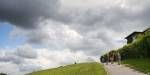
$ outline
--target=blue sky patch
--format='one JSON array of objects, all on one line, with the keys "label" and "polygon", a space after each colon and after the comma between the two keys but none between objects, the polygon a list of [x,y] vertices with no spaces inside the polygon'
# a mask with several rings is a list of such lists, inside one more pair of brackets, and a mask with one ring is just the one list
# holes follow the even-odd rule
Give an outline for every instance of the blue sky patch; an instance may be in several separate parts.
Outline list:
[{"label": "blue sky patch", "polygon": [[25,39],[23,36],[19,36],[15,38],[12,39],[10,36],[10,32],[13,30],[13,26],[11,24],[5,23],[0,23],[0,48],[3,48],[1,49],[6,48],[11,48],[9,49],[14,48],[15,48],[19,45],[23,44],[23,43]]}]

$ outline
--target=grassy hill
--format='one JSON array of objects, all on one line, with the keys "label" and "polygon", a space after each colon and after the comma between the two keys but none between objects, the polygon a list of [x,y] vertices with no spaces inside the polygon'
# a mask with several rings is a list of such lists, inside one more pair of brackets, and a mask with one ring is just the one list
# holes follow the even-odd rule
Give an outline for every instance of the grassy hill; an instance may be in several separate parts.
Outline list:
[{"label": "grassy hill", "polygon": [[91,63],[85,63],[70,65],[62,67],[56,68],[45,70],[35,72],[27,74],[25,75],[106,75],[106,73],[102,66],[103,65],[98,64],[100,63],[93,62],[89,62]]},{"label": "grassy hill", "polygon": [[130,67],[142,72],[147,73],[145,74],[150,73],[150,59],[126,59],[128,60],[124,60],[123,59],[122,64],[126,64]]}]

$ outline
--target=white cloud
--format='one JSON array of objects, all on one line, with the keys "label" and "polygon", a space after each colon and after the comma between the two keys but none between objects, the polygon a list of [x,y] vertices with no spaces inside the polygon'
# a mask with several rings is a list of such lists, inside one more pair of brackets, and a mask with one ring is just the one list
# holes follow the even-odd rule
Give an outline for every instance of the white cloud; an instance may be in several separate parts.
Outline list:
[{"label": "white cloud", "polygon": [[21,73],[20,71],[18,67],[19,66],[10,62],[0,62],[0,72],[6,73],[10,75],[23,75],[22,71]]},{"label": "white cloud", "polygon": [[[82,51],[72,52],[72,51],[68,49],[60,50],[62,51],[58,50],[50,50],[46,48],[41,48],[35,49],[37,48],[32,48],[32,47],[28,45],[24,45],[19,47],[20,48],[24,48],[26,49],[22,51],[18,53],[17,54],[18,50],[19,49],[17,49],[13,51],[4,51],[4,52],[0,54],[1,55],[0,60],[0,71],[6,73],[10,74],[11,75],[20,75],[34,71],[45,69],[57,67],[66,65],[70,64],[74,64],[74,62],[80,63],[83,62],[92,61],[96,61],[95,58],[88,56]],[[32,53],[33,50],[37,55],[36,54],[36,58],[31,57]],[[32,49],[27,49],[29,47]],[[4,67],[7,65],[9,67]]]},{"label": "white cloud", "polygon": [[122,3],[124,3],[125,0],[72,0],[74,1],[68,0],[61,0],[61,5],[65,7],[71,8],[75,8],[80,9],[78,8],[85,9],[94,8],[94,9],[99,7],[100,8],[107,8],[118,5]]}]

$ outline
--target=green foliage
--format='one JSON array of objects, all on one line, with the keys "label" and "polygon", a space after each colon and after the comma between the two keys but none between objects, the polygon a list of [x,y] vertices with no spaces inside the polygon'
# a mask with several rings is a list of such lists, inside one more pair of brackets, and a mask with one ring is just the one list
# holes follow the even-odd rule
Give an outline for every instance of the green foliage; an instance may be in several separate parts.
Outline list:
[{"label": "green foliage", "polygon": [[146,35],[150,35],[150,27],[145,33]]},{"label": "green foliage", "polygon": [[90,62],[92,63],[84,63],[78,64],[70,65],[63,67],[59,67],[59,68],[44,70],[35,72],[27,74],[28,75],[106,75],[106,73],[102,66],[103,65],[99,65],[101,64],[94,62]]},{"label": "green foliage", "polygon": [[144,35],[146,36],[143,36],[139,38],[134,42],[130,44],[125,45],[124,47],[119,49],[118,51],[119,51],[123,58],[123,59],[136,58],[149,58],[150,56],[150,36],[148,35]]},{"label": "green foliage", "polygon": [[122,64],[128,64],[128,66],[137,70],[143,72],[147,74],[150,73],[150,64],[149,66],[150,62],[150,59],[128,59],[123,61],[122,60]]}]

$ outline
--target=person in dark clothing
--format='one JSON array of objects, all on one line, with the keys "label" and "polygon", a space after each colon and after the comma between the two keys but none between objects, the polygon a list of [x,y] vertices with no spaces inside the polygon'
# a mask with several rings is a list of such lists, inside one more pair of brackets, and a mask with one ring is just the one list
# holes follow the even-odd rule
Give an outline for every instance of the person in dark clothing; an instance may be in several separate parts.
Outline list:
[{"label": "person in dark clothing", "polygon": [[105,57],[103,56],[100,57],[100,62],[103,63],[105,63]]}]

